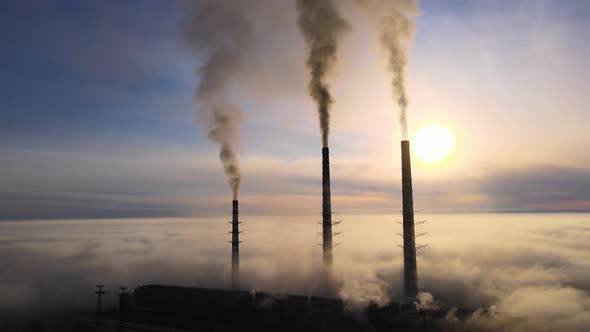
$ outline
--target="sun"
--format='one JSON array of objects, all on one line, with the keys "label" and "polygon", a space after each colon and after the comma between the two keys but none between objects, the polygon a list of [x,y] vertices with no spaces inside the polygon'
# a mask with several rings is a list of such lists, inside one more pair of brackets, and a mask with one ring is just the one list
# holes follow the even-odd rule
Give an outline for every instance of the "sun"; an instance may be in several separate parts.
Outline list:
[{"label": "sun", "polygon": [[452,133],[446,128],[439,125],[429,125],[418,130],[414,135],[412,141],[412,146],[416,155],[420,160],[431,163],[436,163],[441,161],[453,151],[455,141]]}]

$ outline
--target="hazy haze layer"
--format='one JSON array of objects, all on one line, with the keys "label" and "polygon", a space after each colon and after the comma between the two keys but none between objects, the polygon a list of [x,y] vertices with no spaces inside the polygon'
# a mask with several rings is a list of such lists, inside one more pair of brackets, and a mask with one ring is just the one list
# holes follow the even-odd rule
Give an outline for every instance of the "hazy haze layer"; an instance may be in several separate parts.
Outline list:
[{"label": "hazy haze layer", "polygon": [[[68,309],[72,307],[92,308],[95,300],[93,292],[94,284],[103,283],[113,292],[120,286],[135,287],[142,284],[159,283],[206,287],[228,287],[230,249],[227,245],[227,220],[222,218],[200,219],[134,219],[4,222],[0,223],[0,258],[4,266],[0,271],[0,312],[13,313]],[[476,308],[496,305],[497,309],[530,318],[529,323],[539,331],[582,331],[590,326],[590,261],[587,254],[590,249],[590,214],[506,214],[418,215],[429,220],[416,231],[429,233],[417,240],[418,244],[429,244],[418,256],[419,286],[421,291],[429,291],[441,305]],[[244,289],[283,293],[318,294],[321,269],[321,252],[315,235],[318,217],[259,217],[242,214],[244,243],[241,249],[241,274]],[[372,301],[379,303],[399,300],[402,293],[400,238],[395,234],[401,230],[394,217],[343,215],[343,235],[335,238],[336,243],[343,243],[334,251],[335,273],[339,282],[339,296],[353,308],[362,308]],[[107,301],[113,302],[114,296],[108,295]]]}]

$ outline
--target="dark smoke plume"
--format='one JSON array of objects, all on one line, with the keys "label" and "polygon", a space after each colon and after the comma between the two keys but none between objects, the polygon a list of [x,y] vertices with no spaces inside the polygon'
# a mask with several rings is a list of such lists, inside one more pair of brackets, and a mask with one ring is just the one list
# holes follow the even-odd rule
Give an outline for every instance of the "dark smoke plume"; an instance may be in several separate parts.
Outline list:
[{"label": "dark smoke plume", "polygon": [[240,115],[237,110],[231,112],[231,108],[227,107],[223,109],[213,109],[214,120],[213,125],[209,128],[209,132],[208,136],[210,140],[219,144],[220,146],[220,151],[219,156],[224,168],[225,173],[227,174],[229,183],[233,194],[233,199],[237,199],[239,189],[241,180],[241,175],[238,160],[234,150],[235,148],[229,142],[228,138],[232,136],[227,133],[234,133],[238,132],[237,123],[236,118],[240,119]]},{"label": "dark smoke plume", "polygon": [[185,39],[190,48],[194,49],[200,55],[199,59],[204,60],[198,72],[200,80],[196,95],[199,113],[199,120],[207,127],[209,139],[221,146],[219,155],[233,193],[233,198],[236,200],[242,178],[236,153],[236,146],[239,139],[239,129],[242,117],[240,109],[232,103],[230,96],[230,86],[234,77],[242,68],[244,64],[240,56],[250,44],[251,34],[251,27],[245,15],[245,1],[207,0],[192,5],[190,14],[185,29]]},{"label": "dark smoke plume", "polygon": [[296,0],[296,6],[298,13],[298,25],[309,48],[309,55],[306,63],[309,68],[311,74],[311,78],[309,84],[310,94],[317,103],[318,108],[323,147],[328,147],[330,111],[330,107],[333,102],[326,79],[337,58],[337,51],[338,41],[341,36],[349,27],[348,22],[341,17],[334,5],[333,0]]},{"label": "dark smoke plume", "polygon": [[406,88],[405,68],[407,63],[409,43],[414,33],[415,28],[413,18],[419,13],[417,0],[363,0],[360,2],[368,7],[371,11],[378,18],[380,27],[380,40],[388,54],[388,65],[393,75],[392,82],[393,93],[400,108],[399,118],[402,135],[402,139],[408,139],[407,117],[408,99]]}]

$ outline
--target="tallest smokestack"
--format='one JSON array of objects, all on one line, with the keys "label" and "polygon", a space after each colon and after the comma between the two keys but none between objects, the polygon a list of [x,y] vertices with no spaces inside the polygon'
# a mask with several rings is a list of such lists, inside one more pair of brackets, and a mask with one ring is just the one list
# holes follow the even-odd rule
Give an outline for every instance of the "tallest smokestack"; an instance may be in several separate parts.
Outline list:
[{"label": "tallest smokestack", "polygon": [[322,187],[323,209],[322,234],[323,244],[322,242],[323,254],[323,259],[324,267],[330,268],[332,265],[333,258],[332,253],[332,220],[331,203],[330,180],[329,151],[329,147],[322,147]]},{"label": "tallest smokestack", "polygon": [[414,221],[413,198],[411,170],[410,145],[408,140],[401,140],[402,164],[402,183],[403,217],[403,240],[404,262],[404,292],[406,298],[416,298],[418,291],[417,268]]}]

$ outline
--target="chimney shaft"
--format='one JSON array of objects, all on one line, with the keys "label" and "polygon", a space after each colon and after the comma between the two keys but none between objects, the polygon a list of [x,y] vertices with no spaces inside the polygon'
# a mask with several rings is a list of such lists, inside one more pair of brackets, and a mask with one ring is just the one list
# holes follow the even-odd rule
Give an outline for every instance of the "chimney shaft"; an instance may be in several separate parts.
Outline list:
[{"label": "chimney shaft", "polygon": [[232,205],[232,238],[231,242],[232,246],[232,255],[231,264],[232,262],[231,271],[231,283],[232,289],[239,289],[239,233],[239,222],[238,215],[239,217],[238,206],[238,200],[233,200]]},{"label": "chimney shaft", "polygon": [[403,240],[404,262],[404,290],[406,298],[416,298],[418,291],[417,268],[414,221],[413,198],[411,171],[410,144],[408,140],[401,140],[402,164],[402,189],[403,211]]},{"label": "chimney shaft", "polygon": [[322,147],[322,190],[323,206],[322,236],[323,244],[322,242],[324,267],[331,267],[333,259],[332,252],[332,220],[331,203],[330,182],[329,147]]}]

